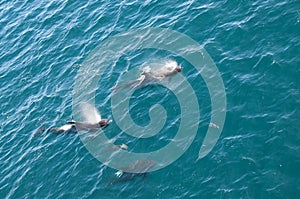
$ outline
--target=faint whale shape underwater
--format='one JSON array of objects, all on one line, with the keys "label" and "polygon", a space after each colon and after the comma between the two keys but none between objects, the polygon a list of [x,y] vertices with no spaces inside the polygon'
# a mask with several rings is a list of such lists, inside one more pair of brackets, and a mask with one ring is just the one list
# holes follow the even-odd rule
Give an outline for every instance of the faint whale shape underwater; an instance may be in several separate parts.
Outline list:
[{"label": "faint whale shape underwater", "polygon": [[136,178],[141,176],[143,180],[144,179],[145,179],[147,172],[156,165],[156,162],[152,160],[137,160],[136,162],[131,165],[127,167],[121,168],[122,171],[124,171],[122,175],[118,178],[111,181],[110,184],[115,184],[123,182],[127,182],[135,179]]}]

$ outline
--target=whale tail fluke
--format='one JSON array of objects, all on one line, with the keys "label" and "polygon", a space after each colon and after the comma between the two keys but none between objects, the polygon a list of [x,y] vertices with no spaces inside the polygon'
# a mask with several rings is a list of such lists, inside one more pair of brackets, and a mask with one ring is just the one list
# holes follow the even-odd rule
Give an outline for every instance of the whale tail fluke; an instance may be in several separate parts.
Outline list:
[{"label": "whale tail fluke", "polygon": [[35,132],[32,137],[32,139],[33,139],[39,136],[46,131],[45,126],[45,122],[40,125],[40,126]]}]

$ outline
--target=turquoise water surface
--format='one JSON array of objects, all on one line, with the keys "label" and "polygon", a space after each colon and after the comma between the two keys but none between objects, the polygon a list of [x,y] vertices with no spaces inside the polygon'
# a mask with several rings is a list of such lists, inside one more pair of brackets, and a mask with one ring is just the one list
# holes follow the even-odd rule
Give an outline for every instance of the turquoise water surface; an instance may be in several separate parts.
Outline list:
[{"label": "turquoise water surface", "polygon": [[[0,128],[0,198],[273,198],[300,198],[300,27],[300,2],[296,0],[216,1],[76,1],[66,0],[44,1],[38,0],[16,1],[3,0],[0,4],[0,100],[1,107]],[[115,170],[102,164],[90,154],[77,135],[63,135],[43,134],[35,138],[31,138],[42,123],[47,127],[61,125],[72,119],[72,100],[74,83],[81,65],[91,52],[109,38],[122,32],[150,27],[159,27],[177,31],[193,39],[203,46],[214,61],[222,77],[226,92],[227,102],[226,118],[222,134],[211,152],[204,158],[197,160],[199,150],[210,122],[210,96],[204,81],[195,68],[183,58],[164,51],[155,49],[139,50],[124,55],[115,63],[111,65],[116,67],[99,81],[95,99],[97,107],[104,117],[113,119],[111,109],[110,88],[115,85],[120,74],[128,69],[144,63],[167,58],[175,60],[184,67],[183,74],[196,91],[200,108],[200,120],[198,132],[192,144],[179,159],[163,169],[148,173],[146,178],[137,178],[126,182],[111,184]],[[104,131],[108,137],[120,136],[117,142],[127,144],[131,152],[148,152],[166,145],[176,134],[181,117],[177,97],[162,86],[137,90],[132,97],[130,110],[133,120],[141,126],[149,123],[148,108],[157,103],[163,104],[168,112],[167,124],[160,133],[149,139],[135,139],[121,132],[118,126],[113,121]]]}]

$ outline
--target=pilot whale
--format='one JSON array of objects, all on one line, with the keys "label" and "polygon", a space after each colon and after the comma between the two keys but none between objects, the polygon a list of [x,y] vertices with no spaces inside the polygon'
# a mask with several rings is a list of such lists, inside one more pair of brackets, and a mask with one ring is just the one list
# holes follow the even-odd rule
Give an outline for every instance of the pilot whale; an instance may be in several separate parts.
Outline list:
[{"label": "pilot whale", "polygon": [[145,159],[147,160],[138,160],[129,166],[127,167],[125,167],[115,173],[115,174],[118,178],[115,179],[110,182],[110,184],[116,184],[118,183],[131,181],[138,177],[142,177],[143,180],[152,167],[153,168],[156,164],[157,163],[153,160],[149,160]]},{"label": "pilot whale", "polygon": [[109,125],[109,121],[107,119],[103,119],[96,123],[82,122],[72,121],[66,122],[68,123],[64,125],[59,127],[51,128],[48,131],[48,132],[57,133],[57,134],[62,133],[74,133],[74,134],[78,133],[78,131],[86,130],[87,131],[96,131],[100,129],[100,128],[104,128],[108,126]]},{"label": "pilot whale", "polygon": [[58,127],[53,127],[46,130],[44,124],[44,123],[39,127],[34,136],[35,137],[43,133],[43,132],[59,134],[64,133],[71,134],[75,134],[79,132],[80,131],[96,131],[100,129],[104,128],[108,126],[110,122],[108,119],[101,119],[101,116],[97,109],[92,105],[88,103],[85,102],[81,104],[81,114],[85,120],[86,121],[79,122],[81,121],[70,121],[65,124],[65,125]]},{"label": "pilot whale", "polygon": [[140,75],[137,79],[133,80],[126,84],[120,86],[116,86],[111,89],[115,91],[118,89],[122,89],[131,87],[132,88],[144,87],[150,83],[160,82],[166,78],[170,81],[172,77],[173,76],[182,71],[183,67],[179,66],[176,61],[168,61],[163,66],[156,70],[154,70],[148,66],[144,67]]}]

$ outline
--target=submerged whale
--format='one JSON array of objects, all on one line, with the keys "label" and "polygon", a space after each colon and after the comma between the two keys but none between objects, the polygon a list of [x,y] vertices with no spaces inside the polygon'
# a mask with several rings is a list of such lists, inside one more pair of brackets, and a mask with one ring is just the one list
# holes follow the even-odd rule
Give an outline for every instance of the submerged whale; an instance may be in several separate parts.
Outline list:
[{"label": "submerged whale", "polygon": [[142,177],[143,180],[146,176],[146,175],[150,170],[152,168],[156,165],[156,162],[152,160],[138,160],[131,165],[123,168],[114,174],[118,177],[110,182],[110,184],[115,184],[123,182],[125,182],[133,180],[138,177]]}]

